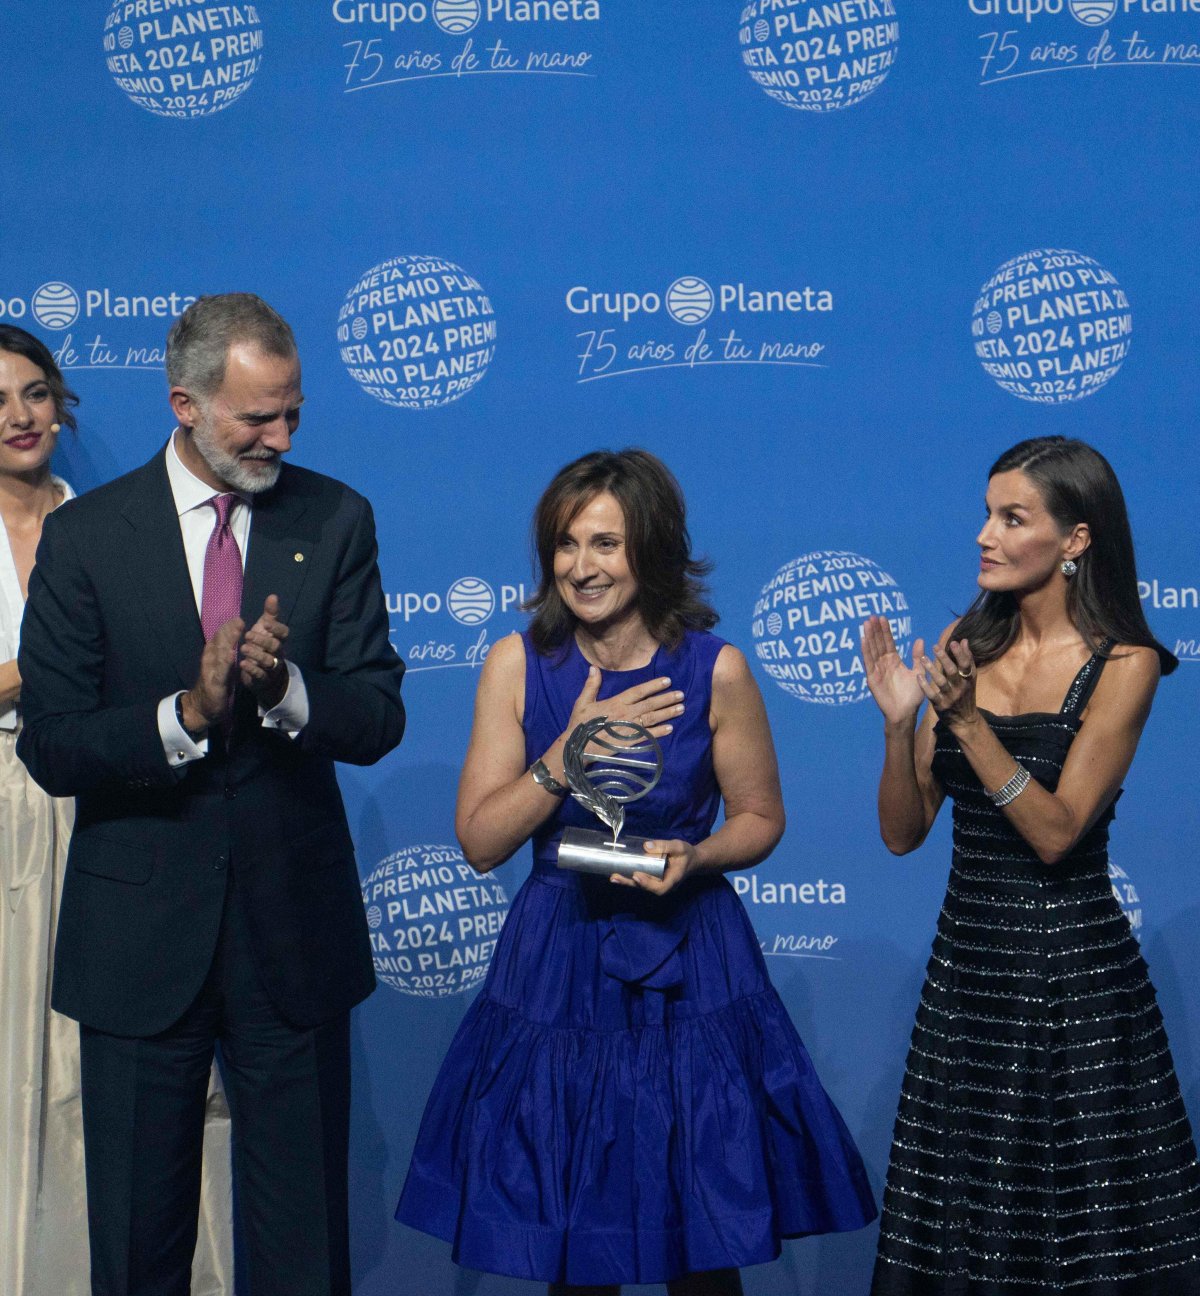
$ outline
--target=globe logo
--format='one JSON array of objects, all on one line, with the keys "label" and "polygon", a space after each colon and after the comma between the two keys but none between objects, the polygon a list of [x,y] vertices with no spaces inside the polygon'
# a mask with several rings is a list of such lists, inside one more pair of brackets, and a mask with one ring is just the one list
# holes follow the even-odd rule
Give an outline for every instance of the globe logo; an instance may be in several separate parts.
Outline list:
[{"label": "globe logo", "polygon": [[887,618],[899,652],[908,661],[912,637],[912,620],[907,599],[892,576],[871,559],[850,551],[821,550],[807,553],[781,566],[763,587],[755,603],[751,628],[755,655],[764,673],[789,696],[814,704],[835,706],[862,701],[869,696],[861,650],[861,626],[872,615]]},{"label": "globe logo", "polygon": [[220,112],[239,100],[249,89],[262,63],[263,31],[257,5],[243,0],[188,0],[187,31],[219,33],[236,30],[236,37],[180,42],[184,18],[127,23],[123,19],[135,14],[140,17],[181,6],[134,4],[127,0],[112,0],[104,26],[103,49],[108,70],[116,85],[135,105],[157,116],[176,119],[192,119]]},{"label": "globe logo", "polygon": [[446,603],[451,615],[463,625],[474,626],[486,621],[493,613],[496,603],[494,592],[488,584],[479,578],[463,578],[454,582],[447,592]]},{"label": "globe logo", "polygon": [[[421,998],[444,998],[482,985],[509,906],[507,892],[493,877],[481,878],[465,860],[457,846],[440,844],[407,846],[384,858],[360,884],[367,913],[374,965],[378,980],[398,991]],[[379,912],[379,924],[372,923],[371,912]]]},{"label": "globe logo", "polygon": [[481,16],[481,6],[479,0],[435,0],[433,7],[433,15],[435,22],[440,29],[450,35],[460,35],[470,31],[477,25]]},{"label": "globe logo", "polygon": [[79,316],[81,304],[80,298],[73,288],[60,281],[50,281],[38,288],[33,295],[31,304],[34,316],[43,326],[57,331],[73,325]]},{"label": "globe logo", "polygon": [[366,916],[369,927],[373,930],[377,929],[382,923],[383,919],[382,910],[376,905],[371,905],[366,911]]},{"label": "globe logo", "polygon": [[[1117,374],[1131,347],[1133,326],[1129,300],[1114,275],[1089,256],[1065,249],[1040,249],[1019,255],[998,268],[977,294],[972,319],[973,347],[983,369],[1001,389],[1021,399],[1040,404],[1063,404],[1096,394]],[[983,337],[983,318],[991,336]]]},{"label": "globe logo", "polygon": [[348,291],[338,313],[335,334],[347,373],[368,395],[391,407],[418,410],[444,406],[462,397],[482,380],[494,356],[497,327],[492,304],[481,283],[458,264],[438,256],[403,254],[366,270]]},{"label": "globe logo", "polygon": [[686,325],[697,325],[708,318],[715,306],[715,297],[712,289],[704,280],[694,277],[683,277],[675,281],[667,290],[665,301],[668,312],[678,323]]},{"label": "globe logo", "polygon": [[1117,12],[1118,0],[1068,0],[1069,9],[1071,13],[1081,24],[1089,26],[1098,26],[1109,22]]},{"label": "globe logo", "polygon": [[581,790],[589,784],[602,810],[590,805],[618,833],[623,820],[616,808],[643,798],[659,784],[664,766],[663,752],[657,740],[642,724],[627,720],[611,720],[601,716],[581,724],[573,730],[563,750],[563,762],[570,787]]},{"label": "globe logo", "polygon": [[[772,21],[754,15],[767,5],[743,4],[739,36],[742,63],[751,79],[771,98],[794,110],[828,113],[856,105],[876,91],[887,78],[897,58],[900,29],[895,13],[896,0],[882,0],[877,4],[812,4],[812,17],[821,12],[820,28],[808,27],[809,5],[801,4],[797,14],[795,1],[772,3]],[[1072,0],[1081,6],[1088,0]]]}]

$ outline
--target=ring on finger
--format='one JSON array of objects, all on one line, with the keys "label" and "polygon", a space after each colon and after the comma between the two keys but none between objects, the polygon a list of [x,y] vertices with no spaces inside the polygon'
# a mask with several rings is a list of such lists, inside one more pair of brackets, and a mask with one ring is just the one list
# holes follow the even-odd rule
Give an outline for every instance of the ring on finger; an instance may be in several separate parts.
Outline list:
[{"label": "ring on finger", "polygon": [[962,678],[967,679],[971,678],[975,673],[975,669],[973,665],[969,670],[965,668],[960,668],[959,673]]}]

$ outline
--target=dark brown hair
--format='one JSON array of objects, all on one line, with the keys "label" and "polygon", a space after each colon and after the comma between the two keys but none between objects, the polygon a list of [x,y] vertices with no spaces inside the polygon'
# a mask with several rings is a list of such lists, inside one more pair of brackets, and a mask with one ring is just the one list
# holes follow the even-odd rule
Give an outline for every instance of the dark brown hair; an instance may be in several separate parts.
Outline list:
[{"label": "dark brown hair", "polygon": [[79,404],[79,398],[66,384],[61,372],[50,351],[42,341],[22,328],[12,325],[0,325],[0,351],[22,356],[41,369],[55,405],[57,421],[75,431],[77,427],[77,420],[71,409]]},{"label": "dark brown hair", "polygon": [[[1134,546],[1124,497],[1113,469],[1100,453],[1081,440],[1052,436],[1025,440],[1004,453],[991,467],[988,477],[1019,469],[1036,484],[1046,508],[1064,533],[1079,522],[1088,525],[1091,543],[1077,559],[1077,570],[1067,585],[1067,613],[1092,653],[1100,652],[1103,642],[1150,647],[1158,654],[1164,676],[1176,668],[1179,660],[1153,636],[1147,623],[1138,594]],[[955,638],[967,638],[976,661],[982,664],[999,658],[1014,641],[1018,627],[1018,606],[1011,593],[983,591],[956,625]]]},{"label": "dark brown hair", "polygon": [[529,632],[537,651],[547,654],[561,647],[573,631],[575,619],[558,594],[554,576],[554,556],[565,529],[584,506],[601,493],[611,493],[621,506],[626,527],[625,546],[627,559],[637,583],[638,610],[650,634],[669,649],[677,647],[686,629],[707,629],[718,623],[718,615],[706,601],[704,578],[711,570],[711,563],[692,558],[683,494],[675,478],[657,457],[639,448],[619,451],[595,451],[568,464],[558,472],[537,503],[532,524],[532,543],[537,589],[525,608],[534,613]]}]

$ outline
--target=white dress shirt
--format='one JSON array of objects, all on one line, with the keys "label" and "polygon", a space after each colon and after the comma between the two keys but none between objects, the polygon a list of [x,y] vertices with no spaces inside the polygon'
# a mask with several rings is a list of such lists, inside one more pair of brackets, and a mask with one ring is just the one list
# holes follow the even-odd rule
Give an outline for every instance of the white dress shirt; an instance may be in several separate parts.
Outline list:
[{"label": "white dress shirt", "polygon": [[[167,474],[177,512],[197,613],[201,612],[205,555],[216,518],[215,509],[207,503],[221,493],[199,479],[184,465],[176,450],[177,429],[170,440],[166,453]],[[161,699],[157,714],[159,732],[169,765],[180,767],[208,755],[208,738],[193,739],[178,721],[176,699],[182,695],[182,690]],[[294,739],[308,722],[309,707],[306,689],[299,667],[285,659],[289,680],[284,696],[271,710],[258,709],[264,726],[284,731]],[[240,551],[244,572],[251,535],[253,496],[235,492],[237,498],[230,512],[229,525]]]},{"label": "white dress shirt", "polygon": [[[24,605],[19,579],[6,528],[0,523],[0,662],[8,662],[17,658],[19,647],[19,634]],[[0,708],[0,730],[14,731],[17,724],[19,704],[14,702]],[[62,502],[75,497],[75,493],[67,482],[56,476],[51,477],[52,482],[62,494]]]}]

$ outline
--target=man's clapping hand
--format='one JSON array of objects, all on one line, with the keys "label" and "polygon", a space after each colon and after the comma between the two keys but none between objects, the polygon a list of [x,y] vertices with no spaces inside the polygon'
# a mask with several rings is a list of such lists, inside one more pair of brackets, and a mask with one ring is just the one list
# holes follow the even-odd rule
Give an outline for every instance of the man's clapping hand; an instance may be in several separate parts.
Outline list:
[{"label": "man's clapping hand", "polygon": [[275,594],[267,595],[262,614],[244,637],[241,646],[239,666],[241,683],[252,692],[263,709],[269,710],[281,701],[287,689],[289,676],[284,660],[284,645],[289,629],[279,618],[279,600]]},{"label": "man's clapping hand", "polygon": [[237,659],[238,644],[244,629],[244,622],[237,617],[222,625],[204,647],[197,682],[181,699],[181,712],[184,726],[190,733],[198,733],[220,722],[228,712],[234,685],[234,671]]}]

